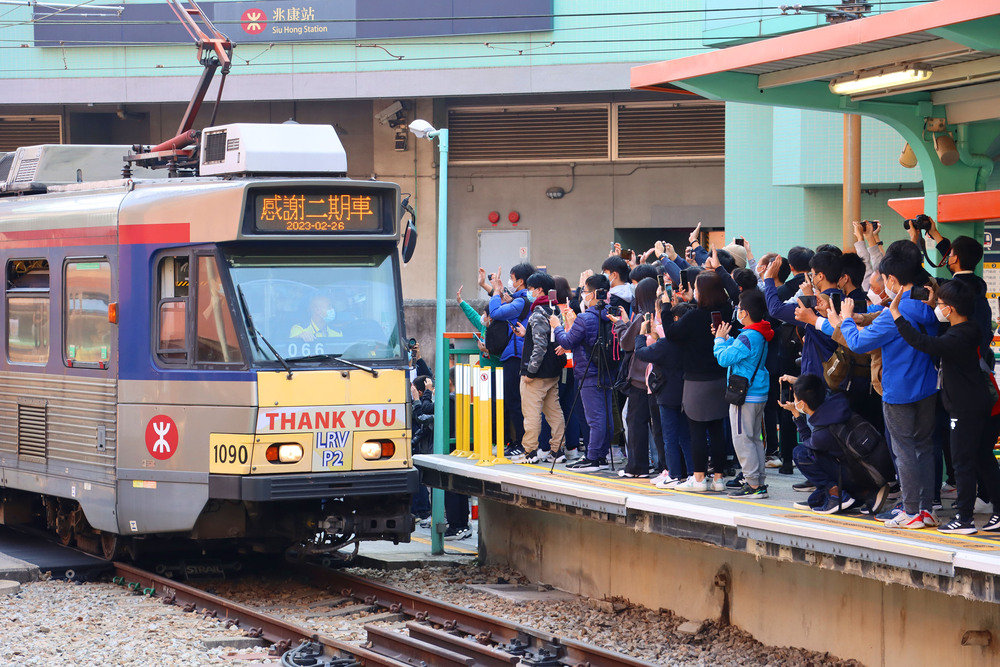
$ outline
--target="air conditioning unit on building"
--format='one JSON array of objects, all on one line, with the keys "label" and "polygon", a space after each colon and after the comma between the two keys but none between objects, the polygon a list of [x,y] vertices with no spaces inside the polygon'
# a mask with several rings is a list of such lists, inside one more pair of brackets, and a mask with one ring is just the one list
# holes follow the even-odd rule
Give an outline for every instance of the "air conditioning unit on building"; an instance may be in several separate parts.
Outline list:
[{"label": "air conditioning unit on building", "polygon": [[275,124],[259,124],[240,123],[207,128],[201,133],[200,176],[225,175],[260,175],[311,174],[327,176],[347,176],[347,155],[335,130],[331,125],[311,125],[291,123]]}]

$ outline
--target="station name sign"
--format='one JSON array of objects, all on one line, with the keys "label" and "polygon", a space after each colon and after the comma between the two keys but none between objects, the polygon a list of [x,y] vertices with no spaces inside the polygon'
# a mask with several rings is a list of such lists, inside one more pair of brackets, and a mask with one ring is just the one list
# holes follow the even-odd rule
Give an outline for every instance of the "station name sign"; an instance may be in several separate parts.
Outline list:
[{"label": "station name sign", "polygon": [[[298,0],[254,2],[204,2],[199,7],[217,28],[236,44],[256,42],[363,40],[397,38],[548,31],[553,29],[553,0],[464,0],[458,3],[451,0],[343,0]],[[87,3],[73,8],[56,10],[37,3],[33,12],[34,45],[42,47],[126,45],[140,43],[187,44],[192,40],[167,3],[125,4],[120,12],[96,12]]]},{"label": "station name sign", "polygon": [[331,233],[381,232],[383,217],[382,198],[371,190],[327,188],[304,188],[294,189],[282,188],[278,190],[256,189],[250,192],[251,201],[248,207],[253,213],[253,229],[261,233],[302,233],[306,234]]}]

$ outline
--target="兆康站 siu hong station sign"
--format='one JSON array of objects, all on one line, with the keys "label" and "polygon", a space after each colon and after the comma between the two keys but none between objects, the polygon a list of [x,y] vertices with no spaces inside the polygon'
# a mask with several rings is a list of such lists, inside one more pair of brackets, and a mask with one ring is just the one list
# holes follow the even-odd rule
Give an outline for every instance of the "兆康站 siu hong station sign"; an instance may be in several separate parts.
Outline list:
[{"label": "\u5146\u5eb7\u7ad9 siu hong station sign", "polygon": [[[553,0],[518,0],[516,16],[497,16],[496,0],[465,0],[457,4],[449,0],[425,0],[415,3],[409,0],[300,0],[260,2],[211,2],[199,3],[204,15],[235,43],[314,40],[322,41],[373,39],[544,31],[553,29]],[[124,5],[120,14],[94,12],[85,4],[69,9],[51,9],[39,4],[34,7],[34,46],[53,47],[140,43],[189,44],[190,37],[167,3]]]}]

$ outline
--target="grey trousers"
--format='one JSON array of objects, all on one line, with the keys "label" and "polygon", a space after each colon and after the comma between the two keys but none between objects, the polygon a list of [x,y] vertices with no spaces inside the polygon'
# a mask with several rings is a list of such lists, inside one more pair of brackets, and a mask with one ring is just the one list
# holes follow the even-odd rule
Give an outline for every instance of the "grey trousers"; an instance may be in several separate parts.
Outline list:
[{"label": "grey trousers", "polygon": [[747,483],[754,487],[759,487],[765,483],[765,449],[762,437],[762,420],[765,403],[746,403],[741,406],[729,405],[729,414],[734,450],[740,462],[743,474]]},{"label": "grey trousers", "polygon": [[931,511],[933,506],[935,479],[935,465],[932,439],[935,421],[936,396],[932,395],[917,402],[905,404],[892,404],[883,402],[883,411],[893,453],[896,459],[903,506],[906,513],[912,515],[922,510]]}]

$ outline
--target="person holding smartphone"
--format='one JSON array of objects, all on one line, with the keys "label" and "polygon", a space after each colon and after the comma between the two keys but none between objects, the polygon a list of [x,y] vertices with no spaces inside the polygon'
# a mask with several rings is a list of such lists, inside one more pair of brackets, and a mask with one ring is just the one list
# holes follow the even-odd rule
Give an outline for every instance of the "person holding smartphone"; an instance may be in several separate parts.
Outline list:
[{"label": "person holding smartphone", "polygon": [[[702,271],[696,278],[693,291],[694,303],[698,305],[674,322],[671,307],[660,309],[664,337],[680,345],[684,381],[682,400],[682,406],[689,423],[692,454],[692,475],[673,489],[697,492],[724,492],[726,487],[723,479],[727,456],[724,422],[729,406],[725,399],[726,383],[726,371],[718,363],[713,352],[714,343],[713,320],[727,322],[732,317],[731,306],[721,280],[714,271]],[[706,479],[710,452],[714,471],[713,480]]]}]

